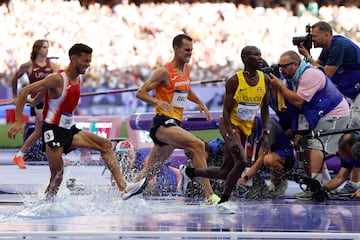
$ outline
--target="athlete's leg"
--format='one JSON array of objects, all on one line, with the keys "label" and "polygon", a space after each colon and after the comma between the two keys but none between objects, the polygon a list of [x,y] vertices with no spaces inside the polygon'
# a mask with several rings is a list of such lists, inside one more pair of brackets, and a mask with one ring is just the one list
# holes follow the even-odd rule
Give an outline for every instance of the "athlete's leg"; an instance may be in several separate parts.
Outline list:
[{"label": "athlete's leg", "polygon": [[113,151],[112,143],[108,140],[95,134],[89,132],[83,131],[78,132],[80,133],[75,134],[72,141],[71,148],[87,148],[97,150],[101,153],[101,155],[104,160],[107,167],[111,172],[113,176],[120,191],[124,191],[126,187],[126,183],[121,173],[118,162]]},{"label": "athlete's leg", "polygon": [[[206,168],[207,166],[206,154],[205,149],[205,145],[203,141],[181,127],[175,126],[170,127],[160,126],[156,132],[156,136],[159,141],[166,143],[171,146],[175,148],[183,149],[193,153],[193,166],[196,168]],[[201,178],[200,177],[199,182],[202,185],[205,197],[209,197],[210,195],[215,194],[211,186],[209,179]]]},{"label": "athlete's leg", "polygon": [[36,116],[35,117],[35,129],[25,141],[20,149],[22,153],[26,153],[36,142],[41,136],[42,134],[42,123],[43,113],[43,109],[38,109],[35,107]]},{"label": "athlete's leg", "polygon": [[50,148],[48,144],[46,144],[45,147],[45,151],[47,156],[49,169],[50,169],[50,180],[45,192],[46,194],[46,199],[51,199],[56,196],[57,193],[59,189],[59,187],[63,179],[64,166],[63,163],[62,155],[63,151],[63,147]]}]

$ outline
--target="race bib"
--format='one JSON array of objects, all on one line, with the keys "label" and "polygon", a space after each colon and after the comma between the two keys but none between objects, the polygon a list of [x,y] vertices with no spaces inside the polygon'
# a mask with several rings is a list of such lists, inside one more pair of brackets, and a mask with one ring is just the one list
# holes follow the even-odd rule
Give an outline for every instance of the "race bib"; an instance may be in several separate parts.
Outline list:
[{"label": "race bib", "polygon": [[70,129],[73,124],[73,115],[68,113],[62,113],[61,116],[59,124],[59,127],[66,128],[66,129]]},{"label": "race bib", "polygon": [[45,131],[43,135],[44,139],[44,142],[47,143],[54,140],[55,139],[53,130],[48,130],[46,131]]},{"label": "race bib", "polygon": [[173,96],[171,105],[174,107],[180,108],[184,108],[185,106],[186,101],[188,93],[187,91],[176,91]]},{"label": "race bib", "polygon": [[303,114],[299,114],[298,121],[298,130],[305,130],[309,129],[309,124],[304,115]]},{"label": "race bib", "polygon": [[239,103],[237,111],[237,116],[241,119],[245,121],[252,121],[255,117],[259,109],[259,105],[258,104],[240,103]]}]

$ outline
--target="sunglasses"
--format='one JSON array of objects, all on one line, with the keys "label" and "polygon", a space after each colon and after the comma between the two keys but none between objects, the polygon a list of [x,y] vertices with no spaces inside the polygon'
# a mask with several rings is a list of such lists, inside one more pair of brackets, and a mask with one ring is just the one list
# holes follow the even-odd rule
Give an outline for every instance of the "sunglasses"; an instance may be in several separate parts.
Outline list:
[{"label": "sunglasses", "polygon": [[294,62],[289,62],[291,63],[283,64],[278,64],[279,68],[283,68],[284,69],[291,65],[292,64],[296,63]]}]

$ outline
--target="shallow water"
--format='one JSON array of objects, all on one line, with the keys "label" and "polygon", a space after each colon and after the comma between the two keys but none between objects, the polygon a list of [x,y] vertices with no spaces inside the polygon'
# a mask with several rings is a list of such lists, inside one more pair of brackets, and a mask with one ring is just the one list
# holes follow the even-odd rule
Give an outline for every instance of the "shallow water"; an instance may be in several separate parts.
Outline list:
[{"label": "shallow water", "polygon": [[[360,201],[352,200],[348,201],[328,200],[321,202],[296,200],[291,197],[294,193],[299,191],[299,185],[289,181],[289,187],[285,197],[276,199],[245,200],[244,198],[231,198],[231,205],[234,214],[224,213],[212,206],[206,206],[202,197],[187,198],[174,195],[164,196],[138,196],[126,201],[121,200],[120,195],[116,187],[112,187],[110,183],[109,171],[102,175],[103,166],[78,167],[66,168],[64,182],[56,198],[51,202],[45,202],[43,193],[48,179],[48,166],[31,166],[26,171],[20,170],[12,166],[0,166],[0,192],[5,190],[22,192],[17,194],[0,194],[0,239],[91,239],[234,239],[303,239],[307,238],[318,239],[360,239]],[[77,184],[85,184],[85,191],[73,192],[66,188],[66,181],[70,178],[75,178]]]}]

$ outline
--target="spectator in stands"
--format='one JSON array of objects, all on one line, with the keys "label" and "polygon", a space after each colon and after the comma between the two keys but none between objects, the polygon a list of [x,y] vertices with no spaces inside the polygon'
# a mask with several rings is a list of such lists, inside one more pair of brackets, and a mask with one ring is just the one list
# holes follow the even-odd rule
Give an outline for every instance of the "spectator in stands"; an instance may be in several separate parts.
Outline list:
[{"label": "spectator in stands", "polygon": [[[18,83],[18,79],[25,74],[28,77],[30,85],[31,84],[38,81],[44,79],[48,75],[58,70],[59,66],[52,61],[47,57],[49,48],[49,44],[48,40],[43,39],[39,39],[34,42],[30,56],[30,61],[23,64],[20,67],[16,72],[12,80],[13,103],[16,104],[17,100]],[[20,149],[13,158],[13,162],[19,166],[19,168],[27,168],[23,158],[25,153],[31,148],[41,136],[42,131],[41,128],[42,128],[43,108],[44,104],[42,99],[39,104],[31,107],[31,116],[35,116],[35,129],[25,141]],[[33,101],[33,99],[28,99],[29,102]],[[33,98],[36,96],[32,95],[31,97]]]},{"label": "spectator in stands", "polygon": [[90,65],[92,58],[92,48],[84,44],[79,43],[72,46],[69,50],[70,63],[66,69],[55,74],[49,75],[42,80],[29,85],[20,91],[17,101],[16,108],[16,121],[8,131],[8,138],[14,138],[18,132],[22,131],[23,126],[22,117],[22,113],[28,94],[40,94],[46,91],[44,105],[44,120],[42,128],[43,138],[43,146],[46,153],[51,174],[49,183],[45,193],[45,200],[52,200],[56,195],[63,179],[64,165],[62,157],[63,153],[67,153],[76,148],[87,148],[96,150],[100,152],[108,168],[114,177],[119,190],[125,192],[124,197],[141,188],[145,181],[145,179],[133,184],[128,184],[124,179],[120,171],[119,165],[112,149],[112,143],[108,140],[93,133],[86,131],[82,131],[76,127],[73,121],[74,112],[78,104],[80,97],[80,85],[82,76]]},{"label": "spectator in stands", "polygon": [[[349,119],[349,106],[345,99],[326,75],[320,70],[308,64],[294,51],[286,51],[281,56],[279,62],[280,69],[285,78],[291,83],[293,90],[289,89],[278,77],[271,73],[271,83],[272,87],[279,90],[289,102],[301,110],[307,121],[309,128],[315,130],[329,130],[342,129],[347,126]],[[323,176],[322,172],[324,155],[323,150],[328,153],[335,153],[337,150],[337,145],[340,135],[338,134],[319,138],[321,142],[316,139],[308,139],[307,146],[306,157],[310,165],[310,173],[312,177],[323,183]],[[300,199],[311,199],[313,194],[309,191],[305,191],[294,196]]]},{"label": "spectator in stands", "polygon": [[[153,119],[150,131],[150,136],[155,144],[150,153],[148,163],[140,172],[136,178],[138,180],[144,177],[149,181],[157,174],[161,166],[165,161],[173,152],[175,148],[178,148],[193,152],[193,165],[202,168],[206,167],[206,155],[203,141],[193,135],[181,127],[182,117],[185,105],[187,99],[198,105],[201,112],[205,113],[206,119],[210,120],[211,116],[206,105],[202,102],[192,90],[190,84],[190,74],[188,64],[191,58],[193,47],[192,38],[184,34],[179,34],[173,38],[173,44],[174,55],[172,61],[157,69],[149,80],[146,81],[138,90],[136,94],[137,98],[154,105],[156,114]],[[199,179],[203,189],[207,204],[216,204],[219,200],[219,198],[214,192],[208,179]],[[155,97],[150,94],[151,90],[155,90]],[[142,189],[137,193],[141,193]]]}]

